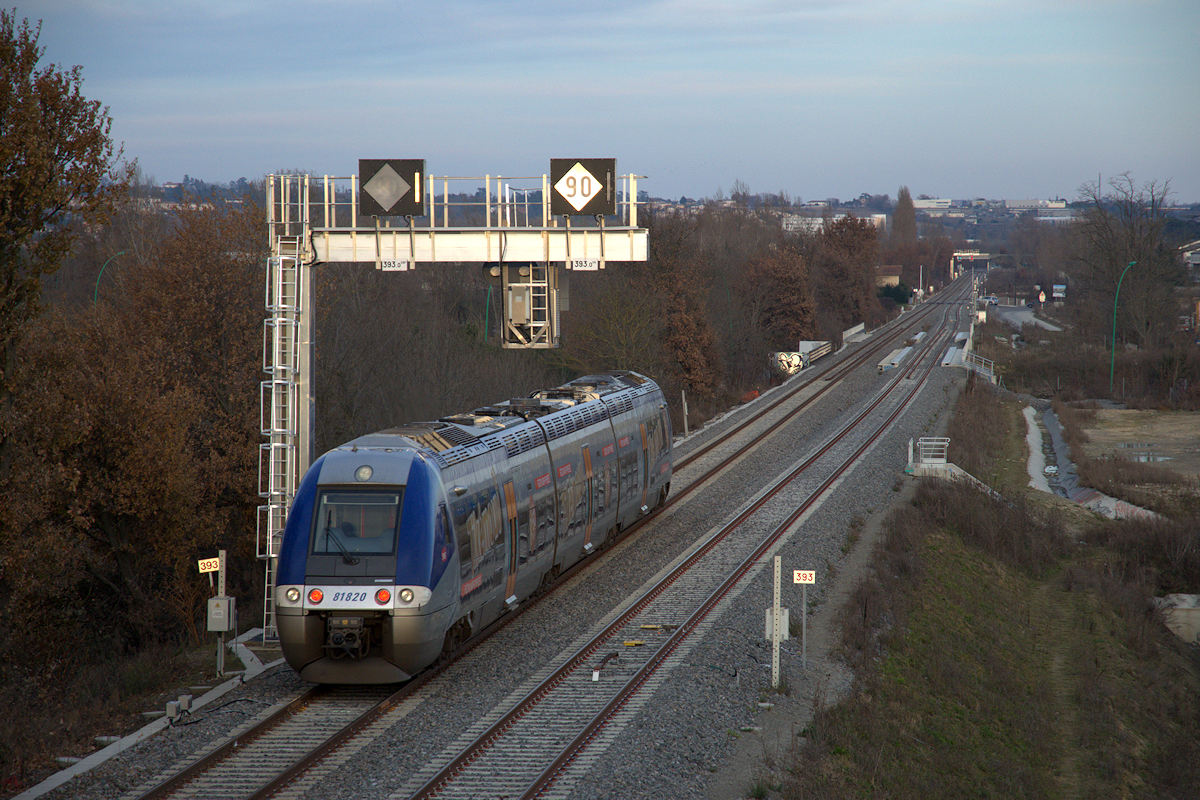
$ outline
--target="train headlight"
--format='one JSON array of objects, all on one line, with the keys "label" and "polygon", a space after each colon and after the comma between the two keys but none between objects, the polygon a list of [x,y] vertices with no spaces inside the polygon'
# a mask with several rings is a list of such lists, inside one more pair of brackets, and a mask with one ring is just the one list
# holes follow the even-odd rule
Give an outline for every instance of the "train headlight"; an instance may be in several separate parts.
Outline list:
[{"label": "train headlight", "polygon": [[389,589],[381,588],[375,592],[375,600],[378,605],[385,605],[391,601],[391,593]]},{"label": "train headlight", "polygon": [[300,600],[301,593],[298,587],[289,587],[285,593],[285,597],[288,602],[294,603]]},{"label": "train headlight", "polygon": [[373,468],[368,465],[361,465],[355,472],[355,479],[360,482],[365,482],[370,480],[373,474]]},{"label": "train headlight", "polygon": [[321,589],[317,588],[313,588],[308,593],[308,601],[313,604],[318,604],[322,602],[323,598],[323,593]]},{"label": "train headlight", "polygon": [[399,593],[399,599],[406,604],[412,602],[414,598],[414,594],[411,588],[404,588]]}]

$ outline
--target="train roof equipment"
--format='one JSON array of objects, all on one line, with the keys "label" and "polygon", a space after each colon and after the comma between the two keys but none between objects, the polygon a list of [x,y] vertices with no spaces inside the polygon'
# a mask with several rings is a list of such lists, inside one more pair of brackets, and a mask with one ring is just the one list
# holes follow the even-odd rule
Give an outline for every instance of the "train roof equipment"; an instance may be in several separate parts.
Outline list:
[{"label": "train roof equipment", "polygon": [[[642,393],[634,391],[644,386],[646,392],[653,391],[647,379],[633,372],[611,372],[586,376],[558,387],[537,392],[528,397],[516,398],[430,421],[410,423],[359,437],[346,444],[342,448],[398,447],[404,444],[396,439],[404,439],[444,467],[502,448],[513,456],[575,431],[633,409],[633,397]],[[538,419],[539,425],[526,425]]]}]

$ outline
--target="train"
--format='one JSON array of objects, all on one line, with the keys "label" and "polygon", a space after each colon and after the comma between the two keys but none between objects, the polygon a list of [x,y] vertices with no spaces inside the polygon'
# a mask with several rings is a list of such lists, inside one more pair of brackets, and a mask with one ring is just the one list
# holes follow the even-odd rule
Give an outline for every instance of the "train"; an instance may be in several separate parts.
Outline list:
[{"label": "train", "polygon": [[653,380],[630,370],[586,375],[560,386],[429,422],[410,423],[356,438],[322,455],[303,476],[289,510],[275,568],[274,615],[284,659],[307,682],[345,684],[395,683],[407,680],[554,581],[560,573],[608,544],[619,532],[667,501],[672,473],[672,430],[664,394]]}]

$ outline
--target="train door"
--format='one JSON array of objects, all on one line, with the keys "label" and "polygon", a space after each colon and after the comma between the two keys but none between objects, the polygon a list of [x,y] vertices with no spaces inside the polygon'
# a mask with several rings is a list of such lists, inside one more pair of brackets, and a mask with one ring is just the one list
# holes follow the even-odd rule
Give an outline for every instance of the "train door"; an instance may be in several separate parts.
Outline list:
[{"label": "train door", "polygon": [[584,546],[585,551],[592,550],[591,539],[595,508],[594,499],[594,479],[590,448],[588,444],[584,444],[581,449],[583,459],[585,482],[586,506]]},{"label": "train door", "polygon": [[512,480],[507,480],[503,487],[504,499],[508,528],[508,551],[507,574],[505,597],[506,603],[515,601],[518,560],[519,536],[515,490]]},{"label": "train door", "polygon": [[641,508],[643,512],[648,508],[647,501],[650,479],[650,467],[647,430],[646,425],[643,421],[639,426],[641,441],[641,487],[642,491],[641,498]]}]

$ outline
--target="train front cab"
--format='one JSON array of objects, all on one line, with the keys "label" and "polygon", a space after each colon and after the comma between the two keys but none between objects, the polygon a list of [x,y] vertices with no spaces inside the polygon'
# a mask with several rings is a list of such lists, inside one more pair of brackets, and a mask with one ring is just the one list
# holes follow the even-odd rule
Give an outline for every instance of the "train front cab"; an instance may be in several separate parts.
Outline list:
[{"label": "train front cab", "polygon": [[339,449],[324,456],[309,472],[299,489],[289,517],[278,564],[275,613],[284,658],[305,680],[320,683],[382,683],[403,681],[435,661],[441,651],[445,632],[458,616],[458,558],[437,470],[413,451],[388,452],[371,448]]}]

